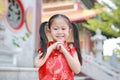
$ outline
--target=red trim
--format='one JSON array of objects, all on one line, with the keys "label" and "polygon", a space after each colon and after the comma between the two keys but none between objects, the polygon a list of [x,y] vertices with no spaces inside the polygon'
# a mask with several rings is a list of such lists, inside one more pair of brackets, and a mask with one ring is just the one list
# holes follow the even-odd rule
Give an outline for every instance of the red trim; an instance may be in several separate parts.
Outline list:
[{"label": "red trim", "polygon": [[17,0],[20,6],[22,13],[22,19],[20,25],[16,28],[15,29],[17,30],[21,28],[24,22],[24,8],[22,2],[19,0]]},{"label": "red trim", "polygon": [[82,3],[78,2],[76,3],[78,11],[80,8],[81,10],[81,4]]}]

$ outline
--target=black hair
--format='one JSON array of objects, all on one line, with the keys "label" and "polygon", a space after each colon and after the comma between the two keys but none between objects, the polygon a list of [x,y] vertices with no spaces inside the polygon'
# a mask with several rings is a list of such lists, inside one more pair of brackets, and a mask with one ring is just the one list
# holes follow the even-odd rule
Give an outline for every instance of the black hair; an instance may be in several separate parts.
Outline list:
[{"label": "black hair", "polygon": [[80,45],[79,40],[80,42],[79,37],[79,30],[77,26],[77,24],[73,23],[72,22],[73,28],[73,32],[74,44],[75,48],[76,47],[78,58],[82,66],[82,58],[81,54]]},{"label": "black hair", "polygon": [[76,24],[75,23],[71,23],[71,22],[67,16],[61,14],[57,14],[55,15],[54,15],[50,18],[48,22],[43,22],[40,26],[39,30],[41,45],[42,51],[43,53],[41,57],[44,57],[46,55],[48,43],[48,39],[45,32],[46,26],[48,26],[49,30],[51,28],[51,24],[53,21],[55,19],[59,17],[64,18],[70,27],[71,28],[73,29],[74,43],[74,45],[76,49],[78,57],[79,60],[81,65],[82,65],[82,58],[80,49],[79,36],[79,30]]},{"label": "black hair", "polygon": [[42,49],[43,55],[42,53],[41,57],[45,56],[45,55],[47,51],[48,38],[47,37],[45,31],[45,27],[48,25],[45,25],[49,22],[43,22],[40,26],[39,30],[40,40],[41,45],[40,45]]}]

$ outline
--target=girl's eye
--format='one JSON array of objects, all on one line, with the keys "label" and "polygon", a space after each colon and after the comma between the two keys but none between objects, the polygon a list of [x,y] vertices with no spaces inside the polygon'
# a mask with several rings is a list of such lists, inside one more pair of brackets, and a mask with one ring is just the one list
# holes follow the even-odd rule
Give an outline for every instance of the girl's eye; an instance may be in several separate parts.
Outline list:
[{"label": "girl's eye", "polygon": [[67,28],[62,28],[62,30],[65,30]]},{"label": "girl's eye", "polygon": [[54,28],[54,30],[57,30],[57,28]]}]

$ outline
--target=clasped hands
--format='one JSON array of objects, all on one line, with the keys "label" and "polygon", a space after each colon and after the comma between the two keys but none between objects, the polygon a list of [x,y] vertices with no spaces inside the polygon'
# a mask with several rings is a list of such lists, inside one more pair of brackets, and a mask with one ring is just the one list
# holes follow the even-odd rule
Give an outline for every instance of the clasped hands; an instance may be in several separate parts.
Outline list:
[{"label": "clasped hands", "polygon": [[65,44],[64,46],[64,42],[56,42],[52,45],[54,45],[54,49],[56,49],[60,51],[60,52],[64,52],[66,49]]}]

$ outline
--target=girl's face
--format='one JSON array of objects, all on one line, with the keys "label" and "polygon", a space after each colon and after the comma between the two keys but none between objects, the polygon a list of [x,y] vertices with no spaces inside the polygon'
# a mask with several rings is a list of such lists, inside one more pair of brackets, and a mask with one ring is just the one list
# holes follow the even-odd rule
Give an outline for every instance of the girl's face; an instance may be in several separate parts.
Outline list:
[{"label": "girl's face", "polygon": [[63,42],[67,40],[71,31],[70,27],[69,26],[65,20],[65,19],[59,17],[59,18],[54,19],[52,23],[51,24],[50,32],[52,37],[54,41]]}]

